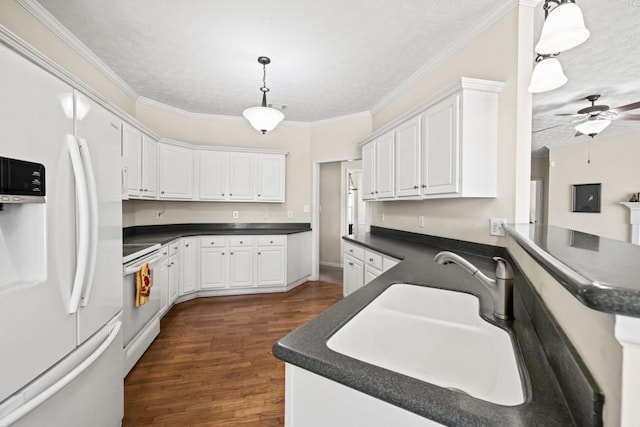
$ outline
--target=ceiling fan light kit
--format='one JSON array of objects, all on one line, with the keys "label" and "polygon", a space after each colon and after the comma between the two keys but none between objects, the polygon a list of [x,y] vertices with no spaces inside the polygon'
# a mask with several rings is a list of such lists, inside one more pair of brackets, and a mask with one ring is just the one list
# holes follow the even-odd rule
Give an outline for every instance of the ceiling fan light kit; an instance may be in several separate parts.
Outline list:
[{"label": "ceiling fan light kit", "polygon": [[268,107],[266,97],[266,93],[270,90],[266,85],[266,66],[271,62],[270,58],[263,56],[259,56],[258,61],[263,67],[263,86],[259,89],[262,93],[262,99],[261,106],[251,107],[244,110],[243,115],[255,129],[259,131],[263,134],[274,129],[284,118],[284,114],[280,111],[276,109]]},{"label": "ceiling fan light kit", "polygon": [[534,69],[528,91],[532,93],[540,93],[549,91],[558,88],[565,84],[568,80],[563,71],[560,62],[554,57],[544,55],[546,56],[539,56],[536,67]]},{"label": "ceiling fan light kit", "polygon": [[611,124],[611,120],[603,119],[593,118],[575,126],[575,130],[585,135],[593,137],[603,131]]},{"label": "ceiling fan light kit", "polygon": [[581,9],[576,5],[574,0],[545,0],[543,8],[545,12],[545,18],[540,39],[534,49],[538,55],[536,59],[537,64],[532,75],[531,83],[528,89],[530,93],[540,93],[555,89],[565,84],[567,79],[557,58],[559,53],[573,48],[581,44],[589,38],[590,32],[586,29]]}]

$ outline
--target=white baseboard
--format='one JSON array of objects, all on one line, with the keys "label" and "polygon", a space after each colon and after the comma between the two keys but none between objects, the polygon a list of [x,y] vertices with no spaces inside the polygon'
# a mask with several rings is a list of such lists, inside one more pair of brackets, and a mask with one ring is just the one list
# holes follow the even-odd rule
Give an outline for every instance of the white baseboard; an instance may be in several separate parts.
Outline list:
[{"label": "white baseboard", "polygon": [[321,266],[333,268],[340,269],[344,268],[342,267],[344,266],[340,263],[328,262],[324,262],[322,261],[319,263],[320,265]]}]

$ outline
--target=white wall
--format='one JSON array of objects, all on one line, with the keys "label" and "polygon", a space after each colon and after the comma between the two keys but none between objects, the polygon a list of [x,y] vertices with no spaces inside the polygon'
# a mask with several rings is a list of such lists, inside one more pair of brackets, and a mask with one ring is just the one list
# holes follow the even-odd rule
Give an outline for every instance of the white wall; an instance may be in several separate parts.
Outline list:
[{"label": "white wall", "polygon": [[543,180],[543,205],[542,220],[543,224],[549,224],[549,157],[532,157],[531,162],[531,178],[539,178]]},{"label": "white wall", "polygon": [[[550,186],[549,191],[549,224],[625,241],[630,241],[629,209],[619,203],[628,201],[632,193],[640,192],[640,131],[621,135],[607,136],[606,132],[596,137],[589,143],[587,137],[578,138],[582,141],[568,146],[551,149],[549,156],[552,166],[549,171]],[[571,213],[572,201],[572,184],[601,183],[601,213]],[[587,163],[590,149],[591,153],[591,163]]]},{"label": "white wall", "polygon": [[342,198],[343,193],[341,175],[341,162],[329,162],[320,165],[320,232],[319,236],[320,240],[320,264],[335,266],[341,265],[341,256],[342,252],[341,248]]}]

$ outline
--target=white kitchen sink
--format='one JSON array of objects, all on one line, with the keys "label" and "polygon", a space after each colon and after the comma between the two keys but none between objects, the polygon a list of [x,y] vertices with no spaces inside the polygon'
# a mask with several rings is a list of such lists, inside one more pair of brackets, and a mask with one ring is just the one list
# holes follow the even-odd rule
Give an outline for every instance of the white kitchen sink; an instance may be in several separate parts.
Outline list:
[{"label": "white kitchen sink", "polygon": [[510,406],[524,403],[524,392],[510,336],[506,331],[483,320],[479,314],[479,301],[475,296],[458,292],[405,284],[394,284],[386,290],[332,336],[327,343],[328,347],[335,351],[368,363],[443,387],[452,389],[492,403]]}]

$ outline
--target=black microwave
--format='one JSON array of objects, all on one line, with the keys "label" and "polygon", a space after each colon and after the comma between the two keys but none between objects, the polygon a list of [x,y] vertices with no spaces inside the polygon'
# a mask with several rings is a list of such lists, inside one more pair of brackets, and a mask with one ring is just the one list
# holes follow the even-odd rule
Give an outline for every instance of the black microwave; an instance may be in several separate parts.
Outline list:
[{"label": "black microwave", "polygon": [[46,195],[45,174],[45,168],[42,164],[4,157],[0,157],[0,203],[17,203],[44,202],[44,196]]}]

